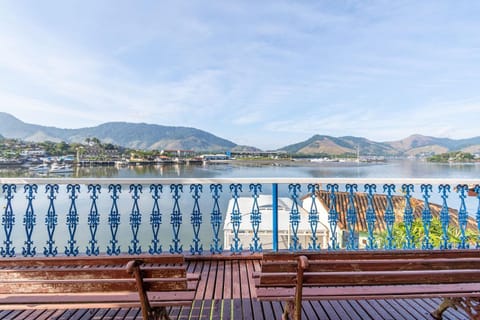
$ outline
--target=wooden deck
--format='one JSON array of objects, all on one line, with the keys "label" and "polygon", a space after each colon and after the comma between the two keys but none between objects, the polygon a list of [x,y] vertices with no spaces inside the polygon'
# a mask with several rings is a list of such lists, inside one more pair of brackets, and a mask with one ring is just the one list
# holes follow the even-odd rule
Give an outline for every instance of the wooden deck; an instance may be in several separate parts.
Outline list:
[{"label": "wooden deck", "polygon": [[[226,257],[222,259],[212,260],[204,258],[198,259],[188,258],[189,271],[202,274],[195,301],[191,307],[176,307],[170,309],[170,319],[281,319],[282,309],[282,303],[258,302],[255,298],[255,290],[253,281],[251,276],[254,271],[259,270],[259,260],[249,256],[244,256],[240,259],[233,259]],[[404,300],[380,300],[303,302],[303,319],[405,319],[433,319],[428,313],[438,306],[440,299],[406,299]],[[51,320],[56,319],[61,320],[141,320],[141,314],[138,308],[131,309],[93,309],[71,310],[41,310],[7,311],[0,312],[0,320]],[[444,313],[444,319],[468,319],[464,313],[449,309]]]}]

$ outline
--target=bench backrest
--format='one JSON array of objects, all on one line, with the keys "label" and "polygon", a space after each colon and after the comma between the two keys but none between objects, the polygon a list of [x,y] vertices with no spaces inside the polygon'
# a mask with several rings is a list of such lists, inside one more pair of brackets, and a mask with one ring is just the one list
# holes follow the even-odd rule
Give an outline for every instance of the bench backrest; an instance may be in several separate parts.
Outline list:
[{"label": "bench backrest", "polygon": [[143,280],[144,291],[167,291],[186,290],[188,286],[186,268],[183,255],[161,255],[157,256],[134,256],[98,257],[71,257],[0,259],[0,293],[65,293],[125,291],[137,292],[138,288],[135,273],[137,271]]},{"label": "bench backrest", "polygon": [[372,285],[411,284],[449,283],[480,282],[480,251],[474,250],[449,250],[445,251],[366,251],[351,252],[349,251],[316,253],[308,252],[284,253],[265,253],[262,260],[262,267],[259,282],[260,286],[277,286],[292,287],[296,285],[299,266],[299,257],[304,256],[308,262],[303,273],[303,286]]}]

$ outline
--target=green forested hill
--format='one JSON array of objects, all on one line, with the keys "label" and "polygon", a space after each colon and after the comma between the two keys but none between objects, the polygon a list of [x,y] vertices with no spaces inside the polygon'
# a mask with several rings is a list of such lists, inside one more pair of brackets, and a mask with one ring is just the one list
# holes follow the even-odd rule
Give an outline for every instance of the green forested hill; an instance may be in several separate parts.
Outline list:
[{"label": "green forested hill", "polygon": [[0,134],[8,138],[13,138],[36,142],[45,141],[49,141],[84,142],[86,138],[96,137],[102,141],[130,148],[141,149],[166,149],[173,150],[218,151],[229,150],[237,145],[230,141],[216,136],[207,132],[195,128],[166,126],[152,124],[138,123],[116,122],[105,123],[95,127],[76,129],[62,129],[53,127],[49,127],[25,123],[7,113],[0,113]]}]

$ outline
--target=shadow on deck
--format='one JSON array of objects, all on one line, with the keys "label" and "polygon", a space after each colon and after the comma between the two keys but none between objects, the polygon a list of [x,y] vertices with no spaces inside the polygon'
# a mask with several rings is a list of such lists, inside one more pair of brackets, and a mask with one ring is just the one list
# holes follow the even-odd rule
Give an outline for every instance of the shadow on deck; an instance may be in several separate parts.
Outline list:
[{"label": "shadow on deck", "polygon": [[[187,258],[189,271],[201,274],[195,301],[191,307],[174,307],[169,310],[171,319],[280,319],[283,311],[283,305],[278,302],[260,302],[256,300],[254,283],[252,277],[252,273],[260,269],[260,260],[253,256],[243,256],[236,258],[223,256],[214,260],[203,257],[198,259],[194,257]],[[411,319],[432,319],[429,313],[437,308],[442,299],[396,299],[390,300],[331,301],[303,301],[303,319]],[[136,320],[142,319],[139,307],[130,309],[92,309],[70,310],[28,310],[6,311],[0,312],[0,320],[61,320],[119,320],[123,319]],[[449,308],[444,314],[444,319],[468,319],[467,314]]]}]

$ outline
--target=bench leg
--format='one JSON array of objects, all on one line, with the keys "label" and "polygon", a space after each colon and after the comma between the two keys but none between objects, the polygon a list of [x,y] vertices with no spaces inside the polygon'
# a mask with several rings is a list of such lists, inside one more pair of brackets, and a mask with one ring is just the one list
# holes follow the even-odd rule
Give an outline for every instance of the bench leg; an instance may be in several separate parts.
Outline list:
[{"label": "bench leg", "polygon": [[294,315],[295,305],[294,301],[292,300],[290,300],[285,303],[285,307],[284,311],[282,315],[282,320],[288,320],[290,319],[290,315]]},{"label": "bench leg", "polygon": [[450,307],[452,307],[456,310],[459,308],[464,310],[466,312],[470,319],[480,319],[480,298],[471,297],[464,298],[445,298],[438,308],[430,314],[436,319],[442,319],[442,315],[444,311]]},{"label": "bench leg", "polygon": [[170,320],[166,307],[158,307],[156,308],[152,308],[151,315],[151,319],[154,320]]},{"label": "bench leg", "polygon": [[442,315],[444,311],[450,307],[454,307],[456,310],[455,302],[454,304],[453,299],[449,298],[445,298],[443,301],[436,310],[431,313],[431,314],[434,318],[438,320],[442,319]]}]

